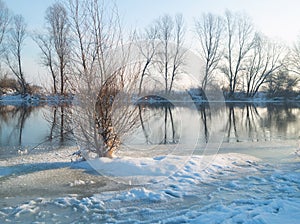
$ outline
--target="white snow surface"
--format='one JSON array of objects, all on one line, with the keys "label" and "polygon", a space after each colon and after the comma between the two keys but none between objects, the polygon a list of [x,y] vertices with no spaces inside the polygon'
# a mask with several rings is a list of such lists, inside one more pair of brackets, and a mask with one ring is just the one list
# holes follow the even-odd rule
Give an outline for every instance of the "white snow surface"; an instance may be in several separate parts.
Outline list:
[{"label": "white snow surface", "polygon": [[[295,155],[289,155],[290,161],[278,164],[265,162],[258,158],[247,154],[233,153],[222,153],[215,155],[170,156],[144,157],[123,157],[111,159],[104,158],[86,162],[80,162],[67,164],[63,163],[63,152],[59,152],[57,161],[54,156],[50,158],[50,163],[56,162],[58,167],[60,163],[73,169],[82,169],[87,173],[95,171],[93,175],[105,175],[109,181],[116,184],[123,183],[127,184],[125,189],[100,191],[88,196],[81,196],[80,192],[59,197],[46,197],[34,198],[14,206],[0,207],[0,223],[121,223],[298,223],[300,219],[300,172],[299,157]],[[14,171],[8,165],[16,164],[16,160],[0,162],[0,171],[3,178],[9,178]],[[43,164],[48,158],[44,156],[24,155],[21,164],[30,166],[33,162]],[[92,186],[94,182],[78,179],[70,183],[70,187],[83,187],[88,188]]]}]

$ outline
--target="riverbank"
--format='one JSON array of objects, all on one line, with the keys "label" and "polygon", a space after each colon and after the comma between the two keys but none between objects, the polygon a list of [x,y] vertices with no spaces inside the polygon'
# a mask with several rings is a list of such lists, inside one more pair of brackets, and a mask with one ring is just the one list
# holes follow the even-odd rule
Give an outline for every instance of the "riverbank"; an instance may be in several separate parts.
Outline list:
[{"label": "riverbank", "polygon": [[74,95],[70,94],[65,96],[59,95],[40,95],[36,94],[32,95],[28,94],[24,95],[18,94],[3,94],[5,95],[0,95],[0,107],[1,105],[5,106],[7,105],[20,106],[34,106],[53,105],[57,105],[72,104],[74,100]]},{"label": "riverbank", "polygon": [[[16,94],[4,94],[0,96],[0,106],[12,105],[15,106],[27,106],[60,105],[71,105],[76,103],[76,96],[72,94],[64,95],[52,95],[36,94],[32,95],[28,94],[24,95]],[[183,106],[192,102],[196,104],[196,105],[200,105],[214,102],[214,100],[209,101],[198,92],[192,91],[186,92],[178,92],[171,95],[166,95],[163,93],[157,93],[157,95],[153,94],[149,96],[147,95],[142,97],[132,96],[132,104],[145,104],[155,106],[167,105],[171,103],[177,106]],[[258,105],[271,104],[289,104],[297,106],[300,106],[300,95],[288,96],[280,96],[272,97],[265,93],[259,93],[254,97],[248,97],[244,94],[236,93],[233,97],[228,97],[225,93],[223,97],[218,95],[216,102],[224,102],[228,104],[234,104],[232,103],[241,104],[254,104]]]},{"label": "riverbank", "polygon": [[[0,195],[1,199],[0,214],[0,222],[20,222],[24,223],[41,222],[69,223],[92,222],[105,222],[122,223],[126,221],[147,223],[160,222],[185,222],[189,223],[218,222],[278,223],[282,222],[295,223],[300,219],[300,202],[299,187],[300,173],[299,166],[300,158],[297,154],[296,142],[282,142],[278,141],[259,149],[254,153],[250,148],[262,145],[255,143],[233,144],[225,144],[216,155],[171,155],[159,156],[155,155],[139,156],[137,152],[133,158],[125,154],[118,155],[113,159],[99,159],[91,161],[72,162],[72,152],[76,149],[71,147],[61,148],[51,152],[36,152],[0,161],[1,176],[0,181]],[[138,179],[139,184],[131,182]],[[248,155],[247,150],[253,152]]]}]

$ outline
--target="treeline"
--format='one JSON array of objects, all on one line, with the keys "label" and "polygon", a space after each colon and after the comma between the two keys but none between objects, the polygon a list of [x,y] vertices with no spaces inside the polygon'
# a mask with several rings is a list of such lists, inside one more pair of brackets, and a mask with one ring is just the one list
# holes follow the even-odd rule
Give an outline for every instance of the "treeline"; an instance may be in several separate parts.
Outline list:
[{"label": "treeline", "polygon": [[[192,30],[197,40],[193,45],[193,50],[197,51],[201,57],[199,62],[202,66],[199,76],[199,85],[204,91],[214,85],[220,85],[228,97],[234,97],[236,93],[242,93],[247,97],[253,97],[260,91],[266,91],[273,96],[291,93],[298,90],[298,85],[300,70],[300,40],[291,47],[270,39],[257,30],[248,15],[227,11],[222,15],[216,15],[209,13],[201,14],[195,21],[193,27],[187,28],[182,15],[171,16],[164,15],[156,19],[144,29],[127,32],[121,24],[117,6],[109,1],[87,0],[66,0],[57,2],[48,7],[45,13],[45,29],[32,35],[28,35],[26,22],[21,15],[13,15],[1,0],[0,1],[0,22],[1,72],[0,77],[14,77],[19,84],[13,86],[22,94],[29,93],[29,88],[23,68],[23,48],[26,38],[32,38],[40,49],[42,65],[47,69],[52,81],[51,90],[53,94],[63,95],[76,92],[78,85],[86,85],[86,88],[90,88],[88,83],[92,83],[95,79],[99,79],[103,85],[111,75],[115,73],[116,57],[120,60],[127,61],[128,57],[124,44],[130,43],[136,46],[140,54],[138,70],[135,75],[134,80],[138,83],[137,88],[138,94],[150,87],[149,82],[162,82],[165,93],[170,93],[173,89],[175,84],[180,85],[180,77],[185,71],[184,65],[188,59],[187,52],[184,46],[188,45],[186,36],[188,29]],[[125,84],[119,81],[120,86]],[[121,48],[121,52],[115,52]]]}]

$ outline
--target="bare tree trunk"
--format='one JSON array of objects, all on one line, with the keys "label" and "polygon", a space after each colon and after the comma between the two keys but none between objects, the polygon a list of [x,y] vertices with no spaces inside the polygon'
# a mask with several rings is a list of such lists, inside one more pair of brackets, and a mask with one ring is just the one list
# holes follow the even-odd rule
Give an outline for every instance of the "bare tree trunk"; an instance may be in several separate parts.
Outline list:
[{"label": "bare tree trunk", "polygon": [[151,64],[154,64],[153,60],[157,53],[157,48],[158,42],[157,44],[158,32],[158,28],[156,24],[153,24],[146,29],[145,29],[144,33],[140,36],[137,44],[140,52],[145,59],[146,61],[142,70],[141,77],[139,84],[139,95],[140,95],[142,91],[142,87],[144,79]]},{"label": "bare tree trunk", "polygon": [[149,59],[148,61],[148,58],[145,64],[141,74],[141,78],[139,84],[139,95],[141,94],[143,81],[145,74],[146,76],[146,71],[148,67],[150,64],[151,60]]},{"label": "bare tree trunk", "polygon": [[107,157],[112,157],[113,153],[118,149],[120,143],[120,139],[118,135],[115,131],[112,120],[112,110],[113,102],[120,90],[116,82],[115,77],[113,77],[106,81],[101,88],[99,93],[98,98],[96,105],[96,123],[99,130],[99,133],[102,137],[103,143],[106,148],[105,150],[97,151],[99,155]]},{"label": "bare tree trunk", "polygon": [[63,64],[64,60],[62,56],[60,59],[60,94],[63,95],[64,95],[65,91],[64,92],[65,77],[64,65]]}]

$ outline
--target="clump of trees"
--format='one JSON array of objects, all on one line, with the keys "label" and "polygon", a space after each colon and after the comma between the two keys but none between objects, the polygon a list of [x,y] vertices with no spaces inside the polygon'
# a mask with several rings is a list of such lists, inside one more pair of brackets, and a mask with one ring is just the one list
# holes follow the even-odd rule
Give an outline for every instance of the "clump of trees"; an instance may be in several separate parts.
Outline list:
[{"label": "clump of trees", "polygon": [[290,76],[286,71],[280,71],[269,77],[268,81],[267,79],[267,84],[268,94],[272,97],[281,97],[285,96],[290,97],[295,97],[296,95],[294,91],[293,90],[294,87],[298,85],[299,81],[299,78]]},{"label": "clump of trees", "polygon": [[19,88],[19,84],[15,79],[7,77],[8,76],[5,76],[0,78],[0,93],[3,94],[7,92],[8,91],[12,91],[14,92],[18,90]]},{"label": "clump of trees", "polygon": [[[258,31],[247,15],[227,10],[223,15],[215,15],[211,13],[204,13],[195,20],[194,31],[198,42],[194,47],[202,57],[203,70],[199,75],[201,79],[199,85],[204,91],[213,82],[217,82],[221,85],[229,97],[233,97],[236,92],[242,92],[248,97],[253,97],[261,90],[269,86],[269,80],[278,73],[285,74],[290,78],[297,77],[300,73],[299,60],[300,56],[299,40],[291,47],[287,47],[282,44],[269,39]],[[105,68],[111,56],[106,54],[109,49],[119,41],[129,40],[125,35],[111,31],[121,30],[121,26],[116,5],[103,1],[79,0],[64,0],[50,5],[45,13],[45,31],[32,36],[41,52],[41,62],[48,70],[52,80],[52,93],[64,95],[74,91],[72,84],[74,73],[80,74],[89,80],[95,72],[101,72],[101,82],[105,81]],[[135,38],[129,39],[139,45],[140,41],[144,43],[138,48],[143,56],[140,75],[138,92],[141,93],[149,80],[162,80],[164,87],[165,93],[171,93],[174,85],[180,76],[185,59],[184,45],[186,29],[183,16],[179,14],[175,16],[165,15],[158,18],[142,31],[138,32]],[[19,83],[18,91],[22,94],[28,93],[26,77],[23,66],[23,48],[27,37],[27,25],[22,15],[13,15],[2,1],[0,0],[0,56],[2,60],[1,69],[6,68],[9,72]],[[296,90],[296,81],[293,87],[288,89]]]},{"label": "clump of trees", "polygon": [[205,89],[207,84],[213,80],[224,80],[222,84],[227,97],[235,97],[235,93],[242,92],[247,97],[253,97],[261,90],[267,88],[267,91],[273,92],[272,85],[274,79],[278,79],[278,73],[286,77],[280,81],[284,82],[287,89],[283,93],[294,91],[297,86],[297,77],[300,68],[299,63],[300,56],[299,52],[299,43],[290,48],[268,38],[256,30],[248,15],[226,11],[224,16],[220,16],[211,14],[203,14],[200,18],[196,20],[195,28],[200,45],[199,50],[204,62],[204,71],[202,75],[202,88]]},{"label": "clump of trees", "polygon": [[186,28],[184,24],[184,20],[182,15],[178,14],[173,17],[167,14],[156,19],[147,27],[137,35],[136,39],[139,50],[142,57],[140,59],[143,63],[139,84],[139,95],[143,91],[144,81],[148,78],[148,84],[145,85],[149,88],[149,82],[154,79],[162,85],[165,94],[170,94],[173,89],[175,81],[182,71],[185,58],[185,50],[183,49],[185,32]]}]

